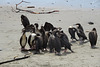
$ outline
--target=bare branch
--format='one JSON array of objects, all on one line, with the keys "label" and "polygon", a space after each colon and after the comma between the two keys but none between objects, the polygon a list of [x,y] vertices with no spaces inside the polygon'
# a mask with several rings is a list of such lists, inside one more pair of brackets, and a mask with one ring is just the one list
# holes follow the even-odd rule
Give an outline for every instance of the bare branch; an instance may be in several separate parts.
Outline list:
[{"label": "bare branch", "polygon": [[[50,11],[49,12],[34,12],[34,11],[30,11],[30,10],[24,10],[24,9],[20,9],[20,8],[18,8],[18,5],[20,5],[21,3],[25,2],[25,3],[30,3],[30,2],[27,2],[22,0],[20,3],[16,4],[16,10],[18,10],[18,11],[15,11],[17,13],[21,11],[25,11],[25,12],[28,12],[33,14],[49,14],[54,12],[59,12],[58,10]],[[13,10],[14,11],[14,10]]]}]

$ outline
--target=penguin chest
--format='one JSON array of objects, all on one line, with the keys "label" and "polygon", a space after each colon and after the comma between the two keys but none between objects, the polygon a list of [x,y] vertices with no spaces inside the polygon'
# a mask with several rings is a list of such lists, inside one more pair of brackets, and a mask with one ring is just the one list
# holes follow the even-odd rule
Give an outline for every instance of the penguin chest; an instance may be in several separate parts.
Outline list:
[{"label": "penguin chest", "polygon": [[32,44],[32,42],[34,39],[35,38],[31,36],[30,44]]},{"label": "penguin chest", "polygon": [[25,46],[27,41],[26,36],[23,36],[22,39],[22,46]]},{"label": "penguin chest", "polygon": [[34,33],[32,34],[31,35],[30,44],[32,44],[32,42],[35,38],[36,34]]}]

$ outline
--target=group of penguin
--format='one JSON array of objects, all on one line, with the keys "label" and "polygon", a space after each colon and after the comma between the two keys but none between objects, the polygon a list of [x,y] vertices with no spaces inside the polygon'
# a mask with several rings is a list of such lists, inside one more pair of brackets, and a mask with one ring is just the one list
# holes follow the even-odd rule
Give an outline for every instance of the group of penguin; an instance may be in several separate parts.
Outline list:
[{"label": "group of penguin", "polygon": [[[85,34],[85,35],[84,30],[80,23],[74,24],[77,25],[77,28],[75,28],[74,26],[71,26],[68,28],[69,33],[71,35],[71,38],[72,40],[75,39],[76,41],[83,41],[84,42],[86,40],[90,42],[91,48],[95,48],[97,42],[97,38],[98,38],[97,31],[96,31],[96,28],[93,28],[91,31],[87,31],[87,32],[90,32],[88,33],[88,39]],[[78,40],[75,36],[75,32],[79,38]],[[88,40],[89,39],[89,40]]]},{"label": "group of penguin", "polygon": [[[44,52],[47,51],[48,48],[50,53],[55,53],[57,55],[61,55],[61,51],[63,46],[64,48],[64,52],[66,52],[68,48],[73,54],[74,52],[71,48],[72,44],[70,43],[68,38],[66,34],[64,32],[61,27],[57,27],[59,28],[53,26],[51,23],[47,22],[46,21],[43,27],[43,24],[39,30],[39,25],[38,23],[32,24],[31,25],[27,17],[23,15],[21,15],[21,19],[22,25],[25,27],[22,29],[22,33],[23,33],[21,37],[20,36],[20,41],[21,51],[26,51],[33,50],[35,51],[34,54],[38,54],[42,52],[40,51]],[[71,38],[72,40],[75,39],[77,41],[80,39],[84,41],[85,40],[87,40],[87,38],[84,32],[84,30],[80,23],[76,23],[78,24],[74,24],[78,27],[76,28],[72,26],[71,25],[68,29],[70,36],[71,34]],[[93,30],[89,32],[89,40],[92,48],[93,47],[96,45],[97,39],[97,35],[96,28],[93,28]],[[26,49],[25,47],[28,42],[30,49]],[[79,38],[78,40],[75,36],[75,33],[77,33],[77,34]],[[25,35],[28,33],[29,33],[29,36]]]}]

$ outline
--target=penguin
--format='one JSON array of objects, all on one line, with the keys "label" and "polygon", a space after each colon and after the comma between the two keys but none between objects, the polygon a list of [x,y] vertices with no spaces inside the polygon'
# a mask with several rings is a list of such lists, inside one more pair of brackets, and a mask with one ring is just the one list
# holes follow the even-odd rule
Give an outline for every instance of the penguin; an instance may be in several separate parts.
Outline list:
[{"label": "penguin", "polygon": [[36,35],[35,33],[31,33],[28,39],[28,43],[30,47],[30,50],[34,50],[35,48],[34,40]]},{"label": "penguin", "polygon": [[23,15],[21,15],[21,21],[24,27],[25,28],[30,25],[30,23],[27,17]]},{"label": "penguin", "polygon": [[77,25],[77,34],[80,40],[81,39],[83,40],[81,41],[87,40],[87,38],[84,32],[84,30],[80,23],[75,24]]},{"label": "penguin", "polygon": [[60,39],[62,47],[65,47],[65,53],[68,48],[73,54],[74,52],[71,48],[72,45],[66,37],[66,35],[62,32],[60,32]]},{"label": "penguin", "polygon": [[48,37],[48,31],[47,33],[42,25],[40,30],[39,30],[43,39],[43,44],[42,48],[43,46],[43,51],[47,51],[47,47]]},{"label": "penguin", "polygon": [[95,48],[93,47],[96,46],[98,36],[97,33],[96,28],[93,28],[92,31],[90,31],[88,35],[91,46],[91,48]]},{"label": "penguin", "polygon": [[75,39],[77,41],[78,41],[75,36],[75,32],[78,30],[74,27],[73,26],[69,26],[68,31],[70,35],[72,40]]},{"label": "penguin", "polygon": [[31,50],[35,49],[34,44],[34,40],[36,35],[35,32],[35,27],[32,25],[30,34],[28,38],[28,42],[30,49]]},{"label": "penguin", "polygon": [[80,40],[81,38],[82,41],[87,40],[87,38],[84,32],[85,31],[80,30],[82,29],[77,29],[77,34]]},{"label": "penguin", "polygon": [[56,31],[52,31],[54,32],[50,32],[50,35],[48,40],[48,44],[50,51],[51,54],[55,49],[55,54],[59,56],[61,56],[61,52],[60,54],[61,48],[61,44],[60,39],[57,34],[59,33]]},{"label": "penguin", "polygon": [[40,34],[36,34],[34,41],[35,41],[35,49],[36,47],[34,55],[35,54],[39,54],[40,52],[41,49],[42,51],[43,40],[42,36]]},{"label": "penguin", "polygon": [[21,37],[20,36],[20,41],[21,51],[26,51],[28,49],[25,49],[26,44],[27,42],[27,38],[25,33],[26,33],[24,29],[23,32],[23,33]]}]

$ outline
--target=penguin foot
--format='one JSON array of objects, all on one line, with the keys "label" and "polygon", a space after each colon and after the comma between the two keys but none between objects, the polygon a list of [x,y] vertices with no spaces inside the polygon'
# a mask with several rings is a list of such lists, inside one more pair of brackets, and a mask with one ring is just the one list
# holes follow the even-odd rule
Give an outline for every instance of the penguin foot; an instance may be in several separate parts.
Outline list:
[{"label": "penguin foot", "polygon": [[76,53],[75,52],[71,50],[72,53]]},{"label": "penguin foot", "polygon": [[63,56],[67,55],[67,52],[63,52],[62,54]]},{"label": "penguin foot", "polygon": [[63,55],[60,53],[55,53],[55,55],[59,56]]},{"label": "penguin foot", "polygon": [[1,52],[3,50],[1,49],[0,49]]},{"label": "penguin foot", "polygon": [[46,49],[44,49],[44,52],[48,52],[48,50]]},{"label": "penguin foot", "polygon": [[30,48],[29,51],[34,51],[35,49]]},{"label": "penguin foot", "polygon": [[41,52],[37,51],[33,54],[41,54],[39,53]]},{"label": "penguin foot", "polygon": [[67,49],[65,49],[64,52],[65,54],[67,51]]},{"label": "penguin foot", "polygon": [[46,49],[42,49],[42,52],[48,52],[48,50]]},{"label": "penguin foot", "polygon": [[50,53],[53,53],[53,51],[50,51]]},{"label": "penguin foot", "polygon": [[91,45],[91,49],[98,49],[98,47],[92,46]]}]

